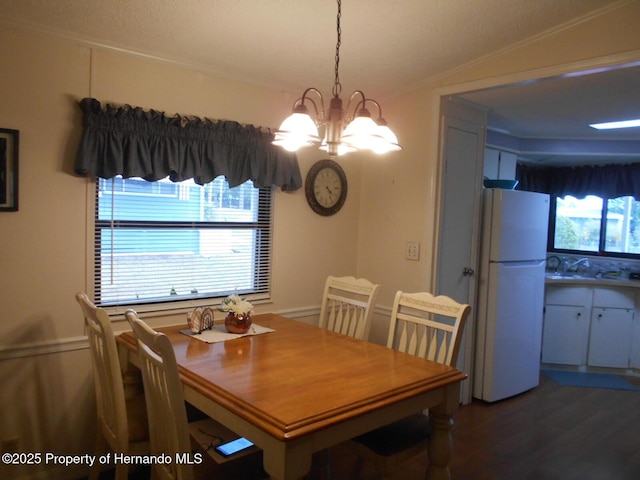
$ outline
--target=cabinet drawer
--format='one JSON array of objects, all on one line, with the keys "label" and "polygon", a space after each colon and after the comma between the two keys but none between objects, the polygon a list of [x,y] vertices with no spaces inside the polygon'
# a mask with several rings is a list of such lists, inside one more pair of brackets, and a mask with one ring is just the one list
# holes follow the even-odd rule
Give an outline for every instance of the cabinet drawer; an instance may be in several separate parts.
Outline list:
[{"label": "cabinet drawer", "polygon": [[633,289],[611,288],[594,288],[593,299],[593,307],[606,307],[615,308],[634,309],[635,300],[635,293]]},{"label": "cabinet drawer", "polygon": [[586,287],[569,287],[563,286],[561,287],[547,286],[545,292],[545,304],[576,306],[586,306],[591,304],[591,289]]}]

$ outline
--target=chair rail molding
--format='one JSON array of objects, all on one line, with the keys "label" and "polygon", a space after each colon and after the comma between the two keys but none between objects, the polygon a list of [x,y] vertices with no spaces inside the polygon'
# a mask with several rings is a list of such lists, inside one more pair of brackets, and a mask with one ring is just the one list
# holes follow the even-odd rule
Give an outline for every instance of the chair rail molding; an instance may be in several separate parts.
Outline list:
[{"label": "chair rail molding", "polygon": [[[22,343],[10,345],[0,345],[0,361],[21,358],[50,354],[61,353],[89,348],[88,340],[86,336],[77,336],[58,339]],[[275,313],[286,317],[303,321],[306,323],[312,323],[314,322],[304,320],[313,317],[317,321],[320,311],[320,306],[309,306],[279,310]],[[391,311],[390,307],[375,306],[374,313],[388,317]]]},{"label": "chair rail molding", "polygon": [[77,336],[58,339],[24,343],[13,345],[0,345],[0,361],[19,358],[58,353],[86,349],[89,347],[87,336]]}]

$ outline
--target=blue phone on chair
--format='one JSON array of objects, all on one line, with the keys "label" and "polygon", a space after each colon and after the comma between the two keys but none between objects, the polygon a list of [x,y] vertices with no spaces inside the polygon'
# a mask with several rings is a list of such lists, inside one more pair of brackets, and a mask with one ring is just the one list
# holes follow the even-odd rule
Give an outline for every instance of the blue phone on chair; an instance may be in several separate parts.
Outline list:
[{"label": "blue phone on chair", "polygon": [[241,451],[254,445],[251,441],[243,437],[237,439],[215,447],[215,450],[223,456],[227,457]]}]

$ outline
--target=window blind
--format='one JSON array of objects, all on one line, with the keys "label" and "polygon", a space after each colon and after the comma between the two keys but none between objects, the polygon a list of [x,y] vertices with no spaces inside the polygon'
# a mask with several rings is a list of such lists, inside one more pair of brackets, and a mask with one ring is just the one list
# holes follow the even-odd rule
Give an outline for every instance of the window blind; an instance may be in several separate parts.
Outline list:
[{"label": "window blind", "polygon": [[151,182],[138,178],[123,178],[119,176],[109,179],[98,178],[96,182],[95,253],[95,303],[104,306],[121,306],[143,304],[160,304],[209,299],[211,304],[215,299],[235,292],[251,299],[268,298],[270,290],[272,221],[271,217],[272,187],[255,188],[250,181],[231,189],[223,176],[201,187],[192,180],[176,182],[167,179]]}]

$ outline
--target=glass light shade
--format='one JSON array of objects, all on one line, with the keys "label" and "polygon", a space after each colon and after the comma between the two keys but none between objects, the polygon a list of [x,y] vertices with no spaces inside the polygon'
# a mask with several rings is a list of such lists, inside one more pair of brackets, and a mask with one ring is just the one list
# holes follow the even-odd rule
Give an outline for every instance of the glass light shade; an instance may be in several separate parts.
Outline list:
[{"label": "glass light shade", "polygon": [[276,132],[273,144],[281,146],[289,151],[295,151],[302,147],[309,146],[320,141],[316,124],[307,113],[297,113],[292,114],[284,120],[280,127]]},{"label": "glass light shade", "polygon": [[381,141],[376,142],[373,152],[380,154],[383,154],[392,151],[398,151],[402,149],[402,148],[398,143],[396,136],[386,124],[379,124],[377,127],[377,135],[380,137]]},{"label": "glass light shade", "polygon": [[286,151],[294,152],[298,150],[303,147],[312,146],[314,142],[310,141],[306,141],[303,139],[288,135],[277,134],[271,144],[277,145],[283,147]]},{"label": "glass light shade", "polygon": [[377,124],[372,120],[370,116],[357,116],[353,121],[349,123],[345,129],[341,138],[342,142],[356,149],[367,149],[372,150],[378,136],[377,128],[378,128]]}]

